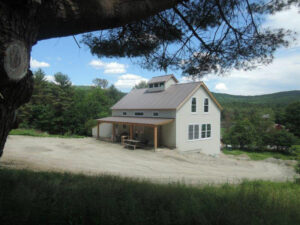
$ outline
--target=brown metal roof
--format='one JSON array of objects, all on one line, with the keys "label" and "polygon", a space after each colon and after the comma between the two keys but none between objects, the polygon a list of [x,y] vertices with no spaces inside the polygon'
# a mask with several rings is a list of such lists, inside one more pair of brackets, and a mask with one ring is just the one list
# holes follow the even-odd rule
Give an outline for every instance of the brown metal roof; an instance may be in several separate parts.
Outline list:
[{"label": "brown metal roof", "polygon": [[102,122],[113,123],[132,124],[144,125],[149,126],[153,126],[164,125],[170,123],[174,121],[174,119],[160,118],[153,118],[135,117],[104,117],[106,118],[97,119],[97,121]]},{"label": "brown metal roof", "polygon": [[153,77],[152,78],[148,83],[151,84],[149,83],[154,83],[165,82],[172,78],[176,81],[177,84],[178,82],[178,81],[173,74],[169,74],[171,75],[165,75]]},{"label": "brown metal roof", "polygon": [[166,90],[161,92],[147,92],[147,89],[134,89],[113,106],[111,109],[176,109],[183,102],[184,102],[187,97],[197,88],[202,84],[199,82],[193,82],[189,83],[176,84],[172,85]]}]

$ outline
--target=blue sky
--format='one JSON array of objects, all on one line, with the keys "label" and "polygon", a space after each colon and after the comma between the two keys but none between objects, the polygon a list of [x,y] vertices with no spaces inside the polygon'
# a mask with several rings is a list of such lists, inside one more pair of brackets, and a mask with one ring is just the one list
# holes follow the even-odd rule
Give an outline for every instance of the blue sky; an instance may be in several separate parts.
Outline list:
[{"label": "blue sky", "polygon": [[[85,45],[81,44],[81,48],[78,48],[72,36],[68,37],[51,39],[38,42],[32,49],[31,62],[31,69],[34,71],[40,68],[44,70],[47,75],[47,79],[53,80],[53,75],[57,72],[61,72],[67,74],[74,85],[91,85],[94,78],[104,78],[121,90],[127,92],[131,90],[132,86],[142,80],[146,81],[153,76],[162,75],[166,73],[163,71],[150,71],[142,69],[139,65],[128,59],[120,58],[99,58],[92,56],[89,50]],[[292,90],[300,90],[300,45],[298,40],[292,46],[287,49],[281,49],[276,52],[273,63],[267,66],[261,66],[254,70],[250,71],[232,71],[225,76],[219,77],[212,74],[202,79],[211,91],[231,94],[248,95],[253,95]],[[295,7],[268,17],[264,26],[278,28],[283,27],[298,32],[297,36],[300,41],[300,15]],[[182,82],[189,82],[189,80],[181,77],[181,71],[168,71],[167,74],[172,73]],[[80,40],[81,36],[77,34],[76,39]]]}]

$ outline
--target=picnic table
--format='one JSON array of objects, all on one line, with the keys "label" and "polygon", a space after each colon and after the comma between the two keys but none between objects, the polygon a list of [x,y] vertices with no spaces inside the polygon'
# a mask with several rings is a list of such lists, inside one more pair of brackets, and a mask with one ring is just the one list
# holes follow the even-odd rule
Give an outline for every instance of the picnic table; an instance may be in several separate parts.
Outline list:
[{"label": "picnic table", "polygon": [[138,140],[131,139],[127,139],[123,141],[125,141],[125,146],[123,147],[133,147],[134,151],[139,143],[140,145],[140,141]]}]

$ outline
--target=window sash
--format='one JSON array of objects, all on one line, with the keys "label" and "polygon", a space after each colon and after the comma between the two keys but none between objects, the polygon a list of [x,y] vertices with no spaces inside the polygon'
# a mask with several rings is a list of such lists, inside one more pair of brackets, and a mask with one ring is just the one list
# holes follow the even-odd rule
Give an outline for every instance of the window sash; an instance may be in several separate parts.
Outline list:
[{"label": "window sash", "polygon": [[199,125],[194,125],[194,139],[199,139]]},{"label": "window sash", "polygon": [[196,112],[196,108],[197,104],[196,98],[192,98],[191,107],[191,112]]},{"label": "window sash", "polygon": [[193,138],[194,134],[193,136],[194,130],[194,126],[193,125],[189,125],[188,129],[189,127],[188,132],[188,138],[189,140],[193,140]]},{"label": "window sash", "polygon": [[134,115],[137,116],[143,116],[145,114],[142,112],[135,112]]},{"label": "window sash", "polygon": [[159,113],[157,112],[153,112],[153,117],[158,117],[159,115]]},{"label": "window sash", "polygon": [[204,112],[208,112],[209,110],[209,102],[208,98],[205,98],[204,101]]}]

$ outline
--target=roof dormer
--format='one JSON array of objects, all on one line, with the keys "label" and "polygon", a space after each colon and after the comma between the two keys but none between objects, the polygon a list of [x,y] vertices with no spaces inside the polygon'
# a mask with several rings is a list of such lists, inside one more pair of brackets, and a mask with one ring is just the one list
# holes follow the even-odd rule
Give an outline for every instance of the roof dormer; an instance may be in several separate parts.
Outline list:
[{"label": "roof dormer", "polygon": [[178,80],[171,74],[172,75],[157,76],[152,78],[148,83],[148,87],[147,92],[158,92],[163,91],[167,89],[173,84],[179,83],[178,82]]}]

